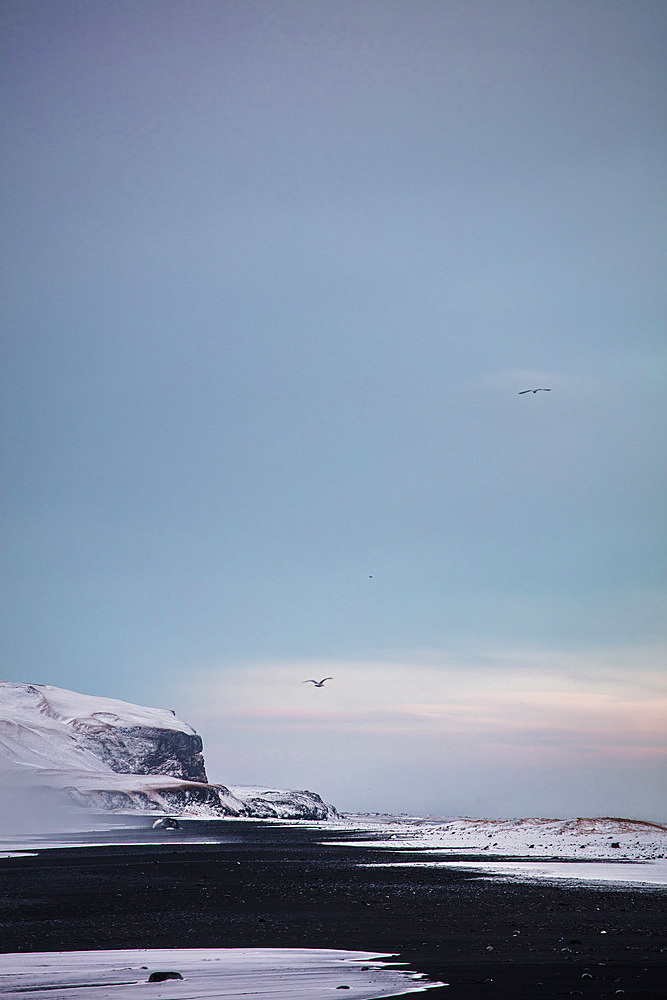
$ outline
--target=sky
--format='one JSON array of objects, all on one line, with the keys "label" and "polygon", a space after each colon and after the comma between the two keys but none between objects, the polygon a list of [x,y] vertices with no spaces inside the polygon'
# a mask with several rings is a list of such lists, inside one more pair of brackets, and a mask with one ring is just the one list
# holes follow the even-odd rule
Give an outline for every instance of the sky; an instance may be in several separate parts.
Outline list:
[{"label": "sky", "polygon": [[[343,810],[486,816],[622,815],[666,820],[665,353],[667,9],[651,0],[441,0],[131,0],[6,0],[2,5],[2,317],[2,677],[172,708],[201,733],[211,780],[312,789]],[[319,690],[303,679],[334,677]]]}]

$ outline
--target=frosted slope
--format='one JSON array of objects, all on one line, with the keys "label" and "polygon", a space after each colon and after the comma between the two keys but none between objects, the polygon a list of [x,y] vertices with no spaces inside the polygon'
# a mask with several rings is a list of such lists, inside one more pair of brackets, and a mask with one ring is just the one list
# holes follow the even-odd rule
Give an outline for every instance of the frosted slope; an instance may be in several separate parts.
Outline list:
[{"label": "frosted slope", "polygon": [[377,838],[373,842],[396,848],[407,848],[466,851],[488,861],[487,855],[517,855],[533,860],[557,858],[580,862],[589,860],[634,861],[667,858],[667,825],[625,818],[603,817],[583,817],[568,819],[527,818],[519,819],[462,819],[440,820],[412,817],[366,816],[362,814],[347,819],[352,823],[358,823],[360,829],[372,829]]},{"label": "frosted slope", "polygon": [[2,717],[34,719],[36,715],[54,722],[73,725],[75,729],[84,729],[92,732],[108,726],[115,726],[127,728],[138,726],[178,731],[194,736],[195,730],[178,718],[171,709],[145,707],[107,697],[87,695],[48,685],[27,684],[14,682],[0,682],[0,711]]},{"label": "frosted slope", "polygon": [[143,707],[115,699],[84,695],[51,686],[0,682],[0,767],[4,770],[46,769],[50,771],[107,772],[113,770],[77,740],[77,734],[87,738],[108,729],[132,729],[139,727],[196,735],[194,730],[168,710]]}]

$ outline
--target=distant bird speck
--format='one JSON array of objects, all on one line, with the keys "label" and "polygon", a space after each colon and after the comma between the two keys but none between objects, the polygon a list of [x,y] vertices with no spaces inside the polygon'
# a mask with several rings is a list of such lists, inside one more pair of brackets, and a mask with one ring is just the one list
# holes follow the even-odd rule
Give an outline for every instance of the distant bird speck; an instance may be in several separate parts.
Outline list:
[{"label": "distant bird speck", "polygon": [[303,681],[302,683],[314,683],[315,687],[319,688],[323,687],[324,683],[329,680],[334,679],[331,677],[327,677],[319,681],[312,679],[308,679]]},{"label": "distant bird speck", "polygon": [[551,391],[551,389],[549,388],[536,388],[534,389],[523,390],[518,393],[519,394],[531,393],[536,393],[542,391]]}]

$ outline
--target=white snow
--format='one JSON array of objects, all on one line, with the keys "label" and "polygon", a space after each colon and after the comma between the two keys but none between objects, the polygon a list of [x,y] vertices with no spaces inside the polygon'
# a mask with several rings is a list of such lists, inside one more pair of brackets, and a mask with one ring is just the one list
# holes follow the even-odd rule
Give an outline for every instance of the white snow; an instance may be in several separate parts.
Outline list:
[{"label": "white snow", "polygon": [[44,785],[62,787],[66,774],[79,780],[82,775],[88,774],[91,781],[114,773],[110,767],[77,740],[77,733],[88,737],[108,729],[146,727],[195,735],[194,730],[167,709],[146,708],[114,699],[85,695],[46,685],[0,682],[0,770],[6,775],[15,775],[19,780],[32,774],[42,779]]},{"label": "white snow", "polygon": [[[33,1000],[51,1000],[57,994],[59,1000],[108,1000],[122,993],[124,1000],[140,1000],[149,994],[156,1000],[230,1000],[241,997],[265,1000],[324,1000],[341,986],[348,986],[344,995],[350,1000],[371,1000],[412,992],[421,992],[443,984],[424,981],[422,976],[395,968],[375,960],[392,958],[385,954],[317,949],[248,949],[170,949],[8,954],[3,956],[0,972],[0,996],[28,992]],[[177,971],[183,978],[147,984],[150,972]]]},{"label": "white snow", "polygon": [[312,816],[317,804],[321,805],[321,821],[332,818],[335,814],[335,810],[323,803],[318,795],[307,790],[287,790],[265,785],[254,786],[242,785],[228,785],[229,792],[252,811],[252,815],[263,818],[290,819],[299,819],[308,815]]},{"label": "white snow", "polygon": [[195,730],[178,718],[172,710],[163,708],[151,708],[107,697],[87,695],[48,685],[41,685],[12,682],[0,682],[0,718],[11,721],[33,716],[37,712],[42,717],[41,724],[54,730],[59,725],[72,725],[75,729],[93,732],[110,727],[130,728],[140,726],[181,732],[191,735],[195,735]]},{"label": "white snow", "polygon": [[614,860],[648,860],[667,856],[667,825],[631,819],[604,817],[561,819],[528,818],[516,819],[467,819],[436,820],[413,817],[381,817],[348,814],[346,818],[352,827],[374,830],[373,844],[381,843],[393,847],[445,849],[454,849],[468,853],[517,854],[534,858],[568,858],[579,861],[593,858]]},{"label": "white snow", "polygon": [[546,881],[574,880],[579,882],[596,883],[630,884],[638,886],[667,886],[667,862],[663,861],[619,864],[593,862],[589,864],[574,862],[562,862],[537,864],[529,862],[512,862],[498,863],[482,861],[477,862],[432,860],[412,862],[403,861],[374,864],[366,864],[362,867],[386,867],[417,868],[421,867],[444,868],[465,868],[481,872],[486,878],[496,875],[522,879],[535,879]]},{"label": "white snow", "polygon": [[[556,879],[568,878],[595,882],[667,885],[667,825],[620,818],[581,818],[562,820],[533,818],[500,820],[490,819],[461,819],[443,820],[355,815],[345,817],[352,829],[373,830],[374,838],[363,845],[390,848],[399,856],[402,851],[419,850],[420,861],[387,860],[388,864],[430,865],[464,867],[490,874],[529,878]],[[477,859],[444,861],[441,855],[450,851],[471,856]]]}]

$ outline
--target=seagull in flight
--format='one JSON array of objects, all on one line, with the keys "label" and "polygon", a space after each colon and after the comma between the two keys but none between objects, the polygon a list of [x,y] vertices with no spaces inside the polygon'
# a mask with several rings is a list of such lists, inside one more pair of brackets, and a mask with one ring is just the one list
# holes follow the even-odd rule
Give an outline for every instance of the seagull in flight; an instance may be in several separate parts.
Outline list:
[{"label": "seagull in flight", "polygon": [[523,390],[518,393],[519,394],[531,393],[536,393],[540,391],[551,391],[551,389],[549,388],[536,388],[534,389]]},{"label": "seagull in flight", "polygon": [[326,677],[319,681],[312,679],[308,679],[303,681],[302,683],[312,683],[318,688],[322,688],[326,681],[334,679],[331,677]]}]

